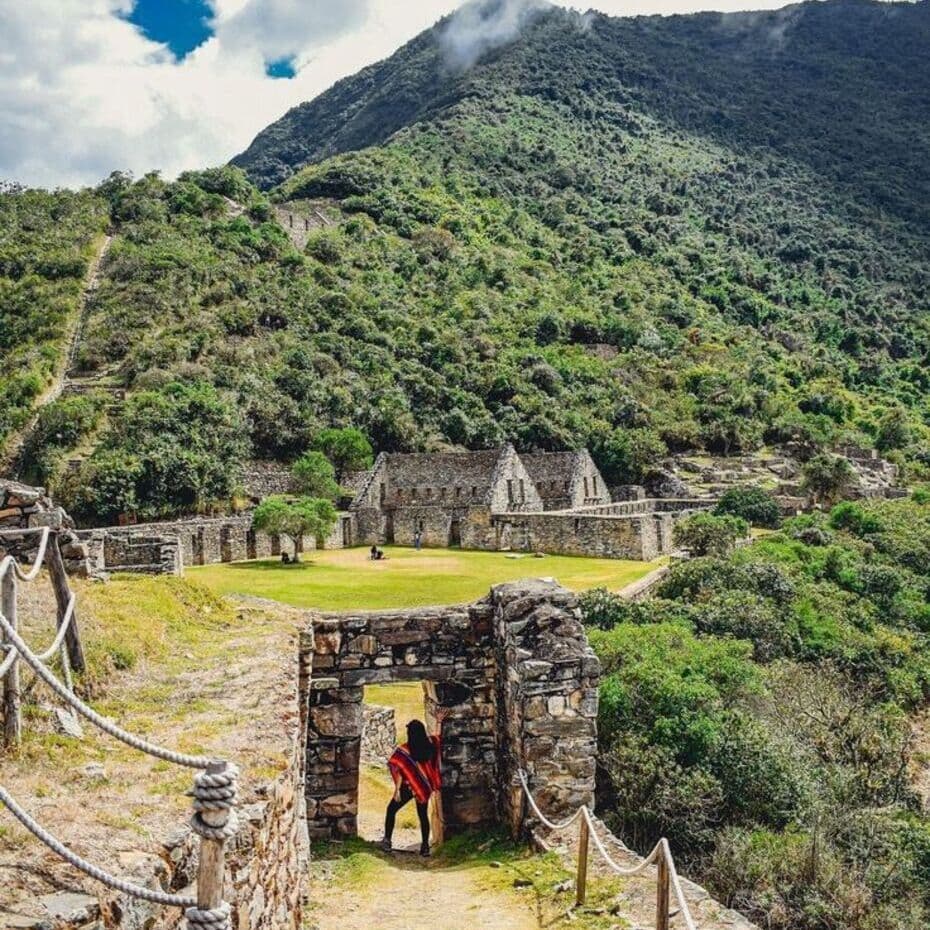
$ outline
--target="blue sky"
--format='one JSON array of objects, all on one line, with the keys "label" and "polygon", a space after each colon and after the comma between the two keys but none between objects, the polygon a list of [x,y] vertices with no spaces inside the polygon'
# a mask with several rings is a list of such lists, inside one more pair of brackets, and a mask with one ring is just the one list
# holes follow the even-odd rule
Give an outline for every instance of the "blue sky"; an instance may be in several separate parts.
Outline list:
[{"label": "blue sky", "polygon": [[[92,185],[117,168],[139,174],[158,169],[169,178],[183,170],[222,163],[247,146],[256,133],[296,104],[313,98],[340,79],[387,55],[438,19],[457,10],[463,0],[0,0],[0,177],[40,187]],[[785,5],[783,0],[575,0],[577,5],[616,15],[769,8]],[[491,39],[509,35],[522,7],[542,0],[500,0],[501,8]],[[467,13],[456,13],[456,23],[467,40],[474,26]],[[488,41],[488,35],[476,35],[476,43]]]},{"label": "blue sky", "polygon": [[205,42],[213,33],[211,22],[213,10],[205,0],[137,0],[135,7],[124,17],[130,22],[137,26],[146,37],[158,43],[165,43],[177,58],[181,59]]}]

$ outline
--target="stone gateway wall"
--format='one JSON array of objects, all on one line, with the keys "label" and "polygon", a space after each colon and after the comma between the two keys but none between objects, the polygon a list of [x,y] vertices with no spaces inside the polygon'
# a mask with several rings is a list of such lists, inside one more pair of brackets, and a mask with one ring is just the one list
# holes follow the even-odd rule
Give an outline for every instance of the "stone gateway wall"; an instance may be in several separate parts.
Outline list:
[{"label": "stone gateway wall", "polygon": [[366,684],[421,680],[427,683],[427,721],[436,705],[452,707],[443,729],[443,812],[448,832],[505,821],[517,833],[524,823],[516,771],[523,768],[555,818],[583,803],[593,803],[599,663],[586,641],[573,594],[550,581],[526,581],[496,586],[488,597],[470,606],[323,616],[301,637],[301,659],[309,696],[305,788],[310,838],[350,836],[357,832],[358,785],[363,719],[363,689]]}]

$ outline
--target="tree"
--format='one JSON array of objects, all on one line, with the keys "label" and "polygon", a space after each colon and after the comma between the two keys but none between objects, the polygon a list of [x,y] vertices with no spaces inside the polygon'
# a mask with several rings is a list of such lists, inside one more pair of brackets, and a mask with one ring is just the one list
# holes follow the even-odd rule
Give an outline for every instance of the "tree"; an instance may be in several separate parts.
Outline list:
[{"label": "tree", "polygon": [[701,556],[706,555],[725,556],[733,550],[738,540],[746,538],[749,534],[750,527],[746,520],[736,516],[728,515],[720,516],[708,513],[698,513],[679,522],[675,527],[674,536],[676,545],[688,549],[691,554]]},{"label": "tree", "polygon": [[316,451],[311,451],[306,453],[293,464],[292,473],[299,491],[309,497],[335,500],[340,495],[340,488],[335,479],[334,467],[323,453]]},{"label": "tree", "polygon": [[815,502],[832,503],[851,487],[854,477],[852,467],[846,458],[825,453],[821,453],[810,459],[803,467],[803,487],[810,492]]},{"label": "tree", "polygon": [[727,490],[719,500],[714,512],[718,515],[730,515],[740,517],[752,525],[770,528],[777,528],[781,521],[781,511],[779,505],[770,494],[758,487],[738,487]]},{"label": "tree", "polygon": [[272,496],[263,501],[253,512],[253,527],[257,530],[290,538],[294,545],[294,560],[298,562],[304,536],[313,536],[320,546],[336,524],[337,516],[335,508],[330,500],[319,498],[304,498],[290,500],[282,496]]},{"label": "tree", "polygon": [[326,428],[317,433],[312,445],[313,449],[322,453],[332,464],[338,477],[341,481],[346,473],[370,468],[373,460],[373,449],[367,437],[357,428],[348,427],[346,428]]}]

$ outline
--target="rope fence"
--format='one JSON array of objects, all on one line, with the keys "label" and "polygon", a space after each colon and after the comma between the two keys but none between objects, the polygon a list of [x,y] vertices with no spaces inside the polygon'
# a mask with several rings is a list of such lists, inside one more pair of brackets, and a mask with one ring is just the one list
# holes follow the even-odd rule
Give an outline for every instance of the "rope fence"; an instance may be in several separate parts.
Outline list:
[{"label": "rope fence", "polygon": [[[169,907],[184,908],[188,930],[231,930],[231,907],[223,899],[225,872],[225,845],[237,832],[238,769],[225,761],[177,752],[144,740],[96,712],[72,692],[70,667],[84,668],[76,619],[76,601],[64,572],[58,533],[45,527],[0,531],[0,544],[9,537],[39,536],[35,559],[27,572],[11,554],[0,561],[0,645],[6,654],[0,663],[0,682],[3,686],[4,742],[13,747],[20,741],[20,699],[18,666],[21,661],[74,711],[101,730],[139,752],[176,765],[198,770],[191,795],[193,811],[189,827],[199,839],[196,897],[183,896],[143,887],[115,876],[80,857],[36,822],[1,785],[0,801],[29,832],[71,866],[103,885],[137,899]],[[58,602],[57,632],[51,645],[42,653],[34,653],[19,634],[17,612],[17,582],[31,583],[38,577],[43,564],[47,564]],[[45,664],[59,651],[62,659],[64,683]],[[70,653],[78,662],[68,660]]]},{"label": "rope fence", "polygon": [[580,823],[578,856],[576,880],[576,905],[583,905],[586,898],[586,891],[589,841],[593,842],[595,849],[612,872],[623,877],[632,877],[642,874],[652,865],[657,866],[656,930],[669,930],[671,915],[669,905],[670,897],[673,893],[679,909],[677,913],[682,917],[686,930],[697,930],[684,894],[667,839],[662,837],[645,858],[635,866],[627,868],[617,864],[607,850],[597,831],[594,815],[587,805],[582,805],[568,818],[560,822],[551,821],[539,807],[530,790],[526,773],[520,768],[518,775],[523,792],[533,813],[543,826],[554,832],[561,832],[576,823]]}]

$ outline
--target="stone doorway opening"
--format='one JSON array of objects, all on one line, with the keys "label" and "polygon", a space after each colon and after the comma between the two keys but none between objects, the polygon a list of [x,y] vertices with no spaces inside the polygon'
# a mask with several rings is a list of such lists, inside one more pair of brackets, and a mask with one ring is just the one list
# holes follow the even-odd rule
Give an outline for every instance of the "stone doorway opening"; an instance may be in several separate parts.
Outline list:
[{"label": "stone doorway opening", "polygon": [[[386,807],[393,793],[394,785],[387,767],[387,761],[395,746],[406,741],[406,724],[413,719],[422,720],[430,731],[433,724],[431,709],[436,706],[436,693],[429,683],[420,681],[370,685],[363,688],[363,717],[359,771],[358,836],[372,842],[380,841],[383,835]],[[395,849],[417,852],[421,836],[415,806],[410,801],[398,814],[393,841]]]}]

